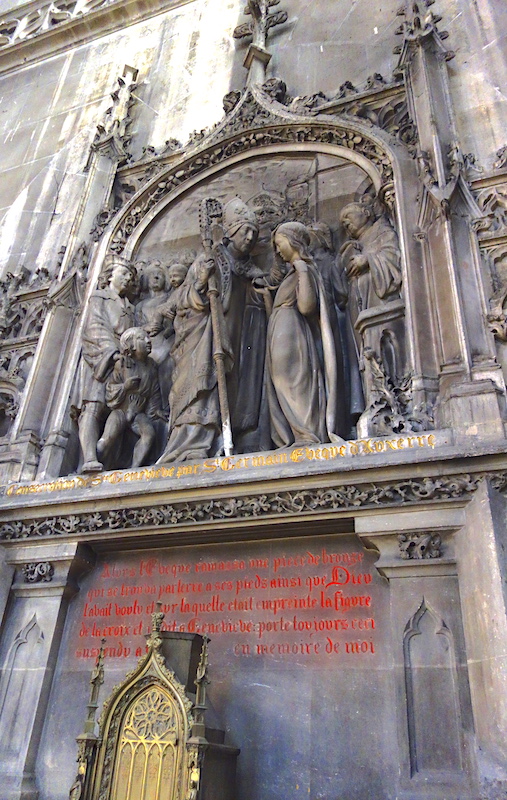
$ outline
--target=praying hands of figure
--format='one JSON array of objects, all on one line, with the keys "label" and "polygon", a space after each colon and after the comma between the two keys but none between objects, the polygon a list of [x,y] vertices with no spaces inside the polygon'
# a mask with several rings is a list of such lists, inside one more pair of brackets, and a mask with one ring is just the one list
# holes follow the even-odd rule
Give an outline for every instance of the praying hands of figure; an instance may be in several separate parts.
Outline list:
[{"label": "praying hands of figure", "polygon": [[369,267],[369,261],[367,256],[361,253],[357,253],[350,258],[346,268],[346,273],[349,278],[355,278],[364,273],[368,271]]}]

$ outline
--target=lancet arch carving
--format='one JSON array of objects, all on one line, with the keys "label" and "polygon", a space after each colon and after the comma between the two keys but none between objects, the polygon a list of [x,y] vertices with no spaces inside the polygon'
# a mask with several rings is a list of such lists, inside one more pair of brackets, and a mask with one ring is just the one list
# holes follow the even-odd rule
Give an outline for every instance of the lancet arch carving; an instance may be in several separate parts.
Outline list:
[{"label": "lancet arch carving", "polygon": [[[192,705],[182,685],[171,670],[167,668],[159,649],[162,641],[156,628],[150,637],[147,654],[141,658],[136,669],[127,675],[124,681],[114,689],[104,706],[99,722],[99,745],[94,737],[81,738],[81,745],[86,744],[77,758],[87,765],[75,782],[90,800],[106,800],[111,797],[120,797],[129,800],[143,796],[165,797],[177,800],[186,796],[188,773],[188,742],[193,724]],[[97,689],[103,678],[103,667],[101,663],[96,670]]]}]

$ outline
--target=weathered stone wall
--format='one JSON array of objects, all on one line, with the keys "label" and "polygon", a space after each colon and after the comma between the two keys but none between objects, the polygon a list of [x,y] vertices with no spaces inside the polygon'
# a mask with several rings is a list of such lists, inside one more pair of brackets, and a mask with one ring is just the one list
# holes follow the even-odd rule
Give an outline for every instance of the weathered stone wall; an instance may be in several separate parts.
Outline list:
[{"label": "weathered stone wall", "polygon": [[[109,653],[101,702],[140,654],[154,598],[168,603],[166,623],[212,635],[211,725],[216,710],[233,744],[242,747],[237,795],[243,800],[288,797],[401,800],[496,800],[505,789],[506,676],[505,503],[496,490],[505,490],[505,383],[488,320],[488,301],[507,272],[504,250],[489,281],[485,251],[507,243],[503,163],[491,172],[499,148],[507,142],[506,114],[507,10],[496,0],[438,0],[431,8],[440,17],[427,50],[416,41],[405,81],[384,91],[398,63],[399,0],[281,0],[288,20],[268,34],[272,58],[267,74],[284,79],[291,98],[323,92],[329,100],[369,88],[376,112],[407,95],[413,122],[406,142],[397,130],[354,116],[339,102],[316,121],[315,108],[273,102],[265,88],[246,93],[200,150],[198,133],[223,119],[223,95],[244,89],[246,42],[232,37],[237,24],[245,25],[244,0],[162,0],[163,6],[128,0],[20,41],[9,50],[0,37],[1,154],[0,274],[40,271],[35,283],[24,275],[11,304],[11,277],[3,283],[1,390],[9,389],[0,431],[0,500],[2,551],[0,610],[6,609],[0,641],[0,775],[8,800],[64,800],[75,773],[75,736],[81,731],[96,641],[105,632]],[[286,189],[303,172],[314,180],[312,203],[340,246],[339,211],[367,185],[382,195],[400,242],[403,272],[398,322],[406,307],[407,367],[421,414],[412,427],[363,433],[338,447],[298,448],[252,457],[206,458],[172,466],[75,474],[79,464],[76,417],[84,320],[108,249],[146,261],[199,245],[199,201],[210,194],[222,201]],[[138,71],[130,109],[122,109],[128,132],[114,141],[138,163],[120,169],[121,187],[111,185],[126,153],[91,147],[126,63]],[[208,563],[246,561],[237,577],[232,566],[197,589],[202,559]],[[349,581],[322,558],[326,554],[360,553]],[[120,198],[123,205],[108,230],[91,243],[89,229],[100,210],[110,219]],[[16,308],[24,303],[41,313],[31,326],[29,313],[16,328]],[[170,138],[188,143],[188,149],[155,157]],[[497,327],[507,329],[503,294],[497,294]],[[372,598],[354,617],[346,600]],[[473,177],[485,201],[479,209],[468,185]],[[477,239],[472,223],[483,212],[480,231],[496,241]],[[83,242],[88,251],[81,264],[72,260]],[[131,202],[128,181],[140,193]]]},{"label": "weathered stone wall", "polygon": [[[241,88],[245,76],[242,61],[246,47],[232,38],[232,30],[242,17],[243,1],[194,0],[134,25],[125,27],[77,47],[70,40],[65,53],[1,75],[2,64],[0,51],[0,75],[2,158],[0,168],[1,223],[0,234],[0,269],[13,272],[21,263],[31,270],[37,265],[53,268],[57,251],[65,242],[73,206],[79,195],[88,150],[98,119],[108,106],[110,90],[126,62],[139,70],[138,102],[132,123],[132,153],[137,159],[145,146],[161,147],[170,136],[185,141],[191,132],[213,125],[222,115],[221,99],[228,90]],[[287,0],[288,22],[272,34],[273,59],[269,70],[285,79],[293,96],[322,91],[332,97],[346,80],[360,89],[370,75],[380,73],[389,81],[398,58],[391,52],[399,41],[395,31],[399,23],[397,0],[353,3]],[[505,86],[505,8],[492,0],[469,4],[466,0],[441,0],[437,12],[444,17],[440,27],[449,31],[448,44],[457,55],[450,65],[452,96],[463,152],[474,152],[480,162],[490,167],[496,150],[504,144]]]}]

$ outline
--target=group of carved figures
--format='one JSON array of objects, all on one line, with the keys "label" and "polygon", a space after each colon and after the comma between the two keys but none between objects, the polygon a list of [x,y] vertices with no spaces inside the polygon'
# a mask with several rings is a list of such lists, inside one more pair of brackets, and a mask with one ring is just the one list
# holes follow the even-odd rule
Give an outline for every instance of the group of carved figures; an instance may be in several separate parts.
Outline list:
[{"label": "group of carved figures", "polygon": [[189,266],[174,263],[168,270],[153,264],[144,273],[144,298],[134,304],[140,281],[135,265],[120,256],[110,256],[106,269],[106,287],[93,292],[84,329],[79,435],[83,454],[83,473],[118,467],[128,431],[132,450],[126,460],[138,467],[157,457],[160,463],[212,457],[230,449],[238,453],[338,441],[347,436],[364,406],[358,364],[354,323],[360,311],[398,299],[401,285],[400,256],[396,232],[385,215],[375,213],[372,201],[347,204],[339,216],[347,238],[336,258],[330,228],[323,223],[284,222],[273,230],[269,267],[260,268],[252,256],[260,232],[254,212],[237,197],[220,209],[219,242],[203,239],[203,250]]}]

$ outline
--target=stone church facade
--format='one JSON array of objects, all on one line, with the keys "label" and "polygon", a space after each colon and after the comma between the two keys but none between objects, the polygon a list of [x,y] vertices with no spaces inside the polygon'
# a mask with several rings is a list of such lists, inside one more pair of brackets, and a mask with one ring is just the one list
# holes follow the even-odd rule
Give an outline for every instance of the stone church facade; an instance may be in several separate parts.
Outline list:
[{"label": "stone church facade", "polygon": [[290,0],[35,0],[25,4],[3,3],[0,33],[2,219],[0,223],[0,606],[0,797],[4,800],[159,800],[284,800],[288,795],[316,800],[499,800],[507,795],[506,391],[507,349],[507,11],[495,0],[356,1]]}]

